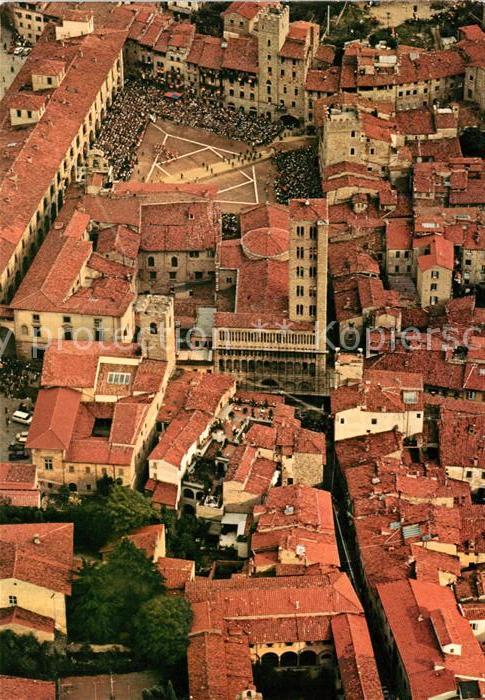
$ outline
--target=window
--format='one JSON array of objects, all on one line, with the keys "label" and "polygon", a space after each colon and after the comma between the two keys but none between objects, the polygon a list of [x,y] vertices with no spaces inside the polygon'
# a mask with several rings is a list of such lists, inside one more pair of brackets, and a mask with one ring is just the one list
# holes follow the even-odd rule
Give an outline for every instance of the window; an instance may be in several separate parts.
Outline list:
[{"label": "window", "polygon": [[108,384],[124,385],[128,385],[130,383],[131,375],[130,373],[116,372],[109,372],[107,380]]},{"label": "window", "polygon": [[200,280],[203,279],[203,271],[195,271],[195,278],[196,280]]},{"label": "window", "polygon": [[53,469],[53,461],[51,457],[45,457],[43,461],[44,461],[44,470],[48,471],[52,471]]},{"label": "window", "polygon": [[149,277],[152,281],[153,280],[157,278],[157,273],[158,272],[150,270],[152,271],[149,271]]},{"label": "window", "polygon": [[63,323],[66,324],[70,324],[71,322],[71,317],[69,316],[63,316]]},{"label": "window", "polygon": [[438,304],[438,297],[434,296],[431,296],[430,299],[430,305],[434,305]]},{"label": "window", "polygon": [[296,273],[297,277],[302,278],[304,277],[304,268],[300,266],[299,265],[296,269]]},{"label": "window", "polygon": [[344,424],[345,422],[345,418],[340,418],[340,424]]},{"label": "window", "polygon": [[36,338],[41,337],[41,328],[38,326],[33,326],[33,337]]},{"label": "window", "polygon": [[199,251],[190,251],[189,253],[189,257],[192,258],[199,258]]},{"label": "window", "polygon": [[467,470],[465,476],[468,479],[472,478],[473,474],[472,470]]},{"label": "window", "polygon": [[23,112],[19,109],[16,110],[17,114],[17,117],[21,117],[22,113]]},{"label": "window", "polygon": [[304,235],[304,226],[298,225],[296,228],[296,232],[298,237],[303,237]]},{"label": "window", "polygon": [[158,333],[158,328],[156,323],[155,322],[151,322],[150,325],[150,334],[155,335]]},{"label": "window", "polygon": [[303,259],[304,257],[304,248],[299,246],[296,250],[298,260],[299,259]]},{"label": "window", "polygon": [[17,605],[17,596],[13,595],[9,595],[8,598],[9,604],[10,606],[14,606]]},{"label": "window", "polygon": [[32,314],[32,322],[35,323],[39,323],[40,321],[40,315],[38,314]]},{"label": "window", "polygon": [[169,279],[174,280],[176,279],[177,275],[176,271],[172,271],[170,272],[169,273]]},{"label": "window", "polygon": [[88,465],[86,468],[85,466],[85,472],[86,474],[90,474],[91,473],[91,469]]},{"label": "window", "polygon": [[378,424],[377,423],[377,419],[376,418],[372,418],[371,420],[371,424],[374,425]]},{"label": "window", "polygon": [[299,315],[303,315],[303,305],[301,304],[297,304],[296,307],[296,314]]},{"label": "window", "polygon": [[174,267],[178,267],[178,258],[176,256],[172,256],[171,261],[171,266]]},{"label": "window", "polygon": [[470,266],[471,266],[472,262],[472,260],[470,259],[466,259],[465,261],[465,265]]},{"label": "window", "polygon": [[95,341],[101,341],[104,339],[103,320],[95,317],[94,322],[94,337]]},{"label": "window", "polygon": [[304,296],[304,287],[301,285],[297,285],[296,290],[296,295],[299,296]]},{"label": "window", "polygon": [[437,291],[438,287],[437,283],[432,283],[430,287],[431,291]]},{"label": "window", "polygon": [[350,148],[350,155],[355,155],[355,148]]},{"label": "window", "polygon": [[406,404],[413,404],[417,403],[418,396],[416,391],[403,391],[403,402]]},{"label": "window", "polygon": [[155,263],[155,259],[153,256],[149,256],[147,260],[147,263],[148,267],[154,267]]}]

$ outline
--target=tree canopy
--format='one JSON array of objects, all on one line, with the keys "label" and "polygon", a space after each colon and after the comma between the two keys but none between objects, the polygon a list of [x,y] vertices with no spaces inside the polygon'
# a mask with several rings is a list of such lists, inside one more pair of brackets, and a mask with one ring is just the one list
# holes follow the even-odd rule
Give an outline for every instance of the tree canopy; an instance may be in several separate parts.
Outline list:
[{"label": "tree canopy", "polygon": [[160,595],[141,605],[133,621],[133,647],[148,663],[165,668],[170,668],[180,662],[185,657],[188,641],[188,636],[192,620],[192,610],[184,598]]},{"label": "tree canopy", "polygon": [[110,554],[106,563],[85,563],[74,583],[68,610],[69,614],[68,627],[70,635],[75,640],[102,644],[112,642],[126,643],[129,638],[132,619],[142,604],[164,591],[163,579],[152,562],[143,551],[127,540],[122,540]]}]

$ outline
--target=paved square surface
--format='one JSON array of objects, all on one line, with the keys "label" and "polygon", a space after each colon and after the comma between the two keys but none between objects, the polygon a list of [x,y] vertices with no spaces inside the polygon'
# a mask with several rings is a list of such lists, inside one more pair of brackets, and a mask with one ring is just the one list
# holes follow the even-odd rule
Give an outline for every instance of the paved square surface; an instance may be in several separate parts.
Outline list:
[{"label": "paved square surface", "polygon": [[[160,121],[148,126],[138,153],[138,166],[133,173],[134,179],[149,182],[181,182],[194,181],[207,183],[219,190],[217,200],[224,211],[236,211],[266,201],[274,201],[272,183],[274,176],[274,169],[269,158],[248,161],[251,151],[247,144],[226,139],[200,129],[195,129],[165,121]],[[266,156],[270,153],[269,149],[264,152]],[[225,172],[218,172],[222,167]]]}]

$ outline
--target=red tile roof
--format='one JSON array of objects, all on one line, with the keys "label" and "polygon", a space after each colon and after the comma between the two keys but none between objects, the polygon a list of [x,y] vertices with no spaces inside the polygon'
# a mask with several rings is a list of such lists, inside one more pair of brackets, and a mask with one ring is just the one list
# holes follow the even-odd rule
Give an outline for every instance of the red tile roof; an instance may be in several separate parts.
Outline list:
[{"label": "red tile roof", "polygon": [[361,613],[362,609],[346,575],[337,572],[330,574],[266,578],[240,578],[225,580],[198,579],[186,585],[186,595],[192,607],[194,616],[188,652],[190,694],[197,700],[232,700],[238,693],[251,687],[253,683],[249,644],[272,642],[311,641],[325,641],[330,639],[330,617],[336,613]]},{"label": "red tile roof", "polygon": [[190,447],[199,440],[200,437],[208,427],[212,421],[212,417],[198,410],[180,412],[172,421],[160,438],[158,443],[149,455],[149,460],[152,461],[158,460],[167,462],[176,467],[180,468],[182,460]]},{"label": "red tile roof", "polygon": [[73,562],[73,523],[36,523],[17,525],[0,525],[0,579],[13,578],[69,595],[71,591],[71,578]]},{"label": "red tile roof", "polygon": [[0,696],[14,700],[56,700],[56,683],[53,681],[45,681],[0,675]]},{"label": "red tile roof", "polygon": [[29,464],[7,463],[0,463],[0,501],[8,503],[13,506],[19,506],[40,507],[40,491],[37,484],[36,473],[36,466]]},{"label": "red tile roof", "polygon": [[246,19],[250,20],[257,16],[259,12],[266,8],[268,4],[263,2],[254,2],[234,1],[221,13],[223,16],[231,14],[237,14]]},{"label": "red tile roof", "polygon": [[359,615],[344,614],[333,617],[331,623],[332,633],[342,686],[345,697],[354,700],[380,700],[384,697],[380,681],[370,637],[365,618]]},{"label": "red tile roof", "polygon": [[211,201],[193,201],[191,202],[179,202],[159,204],[141,204],[141,222],[140,226],[141,238],[140,248],[144,251],[154,251],[171,252],[195,250],[201,251],[214,250],[220,237],[219,211]]},{"label": "red tile roof", "polygon": [[144,487],[146,491],[151,494],[151,501],[158,506],[166,506],[175,509],[178,503],[178,489],[176,485],[169,483],[156,481],[152,479],[149,479]]},{"label": "red tile roof", "polygon": [[468,410],[459,410],[442,406],[440,410],[439,435],[440,461],[444,467],[453,466],[467,468],[478,468],[485,469],[485,413],[478,414],[473,411],[473,406]]},{"label": "red tile roof", "polygon": [[[377,589],[384,613],[387,619],[409,682],[412,697],[421,700],[429,697],[431,692],[435,695],[440,693],[455,692],[457,687],[456,676],[485,679],[485,659],[478,642],[474,637],[468,621],[459,614],[452,590],[435,584],[418,581],[409,580],[379,585]],[[462,646],[461,654],[457,655],[442,653],[436,634],[440,635],[442,645],[447,639]],[[443,667],[442,671],[435,671],[435,664]]]},{"label": "red tile roof", "polygon": [[[363,382],[358,385],[340,387],[332,394],[331,401],[332,410],[334,414],[360,405],[365,410],[373,412],[389,411],[393,412],[416,411],[422,408],[423,379],[421,374],[402,371],[387,371],[365,370]],[[404,403],[402,392],[407,390],[416,391],[418,396],[415,404]]]},{"label": "red tile roof", "polygon": [[[11,150],[8,157],[1,160],[0,169],[4,176],[0,185],[0,194],[2,205],[0,218],[3,246],[0,263],[4,267],[32,218],[55,176],[58,169],[109,72],[120,53],[126,38],[126,32],[99,28],[94,33],[65,42],[38,42],[6,94],[0,116],[4,125],[0,139],[3,152],[6,143],[16,141],[19,145]],[[66,75],[59,87],[52,91],[42,119],[35,125],[24,131],[21,139],[5,125],[4,116],[11,102],[15,100],[22,85],[30,83],[30,76],[47,59],[66,64]],[[32,158],[35,158],[36,168],[32,168]],[[87,84],[85,77],[88,73],[91,77]],[[9,169],[9,177],[4,175]]]},{"label": "red tile roof", "polygon": [[101,357],[118,358],[136,358],[136,344],[107,343],[103,342],[63,341],[62,343],[50,345],[45,352],[42,370],[41,384],[45,387],[50,386],[77,388],[93,388],[96,384],[96,375],[99,362]]},{"label": "red tile roof", "polygon": [[[33,631],[40,631],[48,633],[54,638],[55,624],[53,619],[36,613],[18,606],[14,606],[0,609],[0,628],[4,627],[17,626],[23,627]],[[31,696],[31,698],[36,698],[36,696]],[[1,689],[1,680],[0,687]]]},{"label": "red tile roof", "polygon": [[41,449],[64,450],[68,448],[72,437],[81,399],[81,393],[68,388],[51,388],[40,390],[37,399],[33,419],[29,431],[28,439],[26,445],[30,449]]},{"label": "red tile roof", "polygon": [[191,560],[180,559],[166,557],[159,558],[156,564],[158,570],[164,578],[167,590],[184,590],[187,583],[194,580],[195,576],[195,562]]},{"label": "red tile roof", "polygon": [[227,46],[224,51],[222,66],[223,69],[238,71],[254,74],[257,74],[259,70],[258,63],[258,49],[257,38],[253,36],[245,37],[239,37],[229,36],[227,39]]}]

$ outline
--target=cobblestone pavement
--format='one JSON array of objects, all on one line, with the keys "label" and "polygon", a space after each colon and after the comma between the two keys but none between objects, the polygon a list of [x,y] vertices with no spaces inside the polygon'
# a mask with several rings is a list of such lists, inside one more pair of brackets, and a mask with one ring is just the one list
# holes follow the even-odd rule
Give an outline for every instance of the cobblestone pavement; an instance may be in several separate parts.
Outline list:
[{"label": "cobblestone pavement", "polygon": [[25,61],[27,57],[16,56],[9,54],[7,50],[12,40],[12,31],[4,24],[3,20],[0,20],[1,24],[0,41],[0,99],[2,99],[6,91],[17,74]]}]

